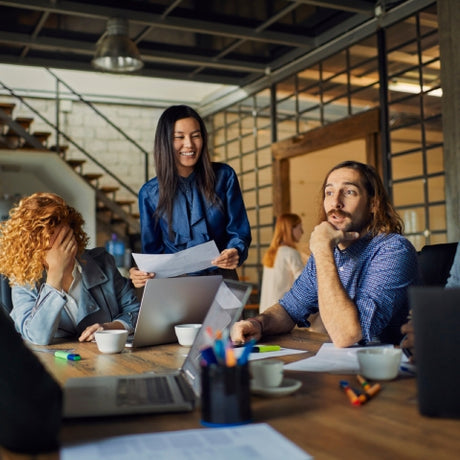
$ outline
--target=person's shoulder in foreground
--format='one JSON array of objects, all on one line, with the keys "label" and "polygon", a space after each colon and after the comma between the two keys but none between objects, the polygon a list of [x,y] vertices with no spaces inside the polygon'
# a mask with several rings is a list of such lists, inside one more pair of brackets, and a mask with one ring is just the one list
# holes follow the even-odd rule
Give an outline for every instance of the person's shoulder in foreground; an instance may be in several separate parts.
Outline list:
[{"label": "person's shoulder in foreground", "polygon": [[45,452],[56,451],[59,447],[59,436],[61,422],[62,392],[57,382],[52,378],[34,355],[25,345],[20,336],[15,330],[11,320],[0,308],[0,358],[5,371],[0,374],[0,445],[13,452],[34,454]]}]

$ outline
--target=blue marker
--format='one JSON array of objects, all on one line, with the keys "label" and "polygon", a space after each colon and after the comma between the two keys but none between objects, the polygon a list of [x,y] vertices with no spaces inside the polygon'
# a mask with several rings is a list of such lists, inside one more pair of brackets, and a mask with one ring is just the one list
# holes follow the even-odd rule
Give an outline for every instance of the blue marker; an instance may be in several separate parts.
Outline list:
[{"label": "blue marker", "polygon": [[217,364],[218,364],[218,362],[215,355],[214,350],[212,346],[205,348],[201,350],[201,354],[204,361],[205,361],[206,365]]},{"label": "blue marker", "polygon": [[247,342],[244,346],[244,347],[243,351],[238,359],[237,364],[240,365],[245,365],[248,361],[249,356],[251,352],[256,341],[255,339],[251,339],[251,340]]}]

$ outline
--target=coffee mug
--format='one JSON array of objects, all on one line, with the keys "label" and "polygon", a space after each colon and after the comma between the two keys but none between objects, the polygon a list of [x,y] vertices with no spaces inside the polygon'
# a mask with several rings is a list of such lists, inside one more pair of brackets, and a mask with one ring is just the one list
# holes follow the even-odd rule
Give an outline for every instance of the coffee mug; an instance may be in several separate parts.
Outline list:
[{"label": "coffee mug", "polygon": [[284,364],[281,360],[269,358],[270,359],[264,359],[252,361],[250,363],[250,369],[253,380],[253,384],[258,387],[264,388],[277,387],[282,383],[283,377],[283,368]]},{"label": "coffee mug", "polygon": [[191,324],[180,324],[175,326],[175,333],[179,343],[182,346],[188,347],[192,346],[196,336],[200,330],[202,324],[189,323]]},{"label": "coffee mug", "polygon": [[109,354],[110,353],[120,353],[123,349],[126,343],[128,335],[128,330],[121,330],[115,329],[113,330],[107,330],[97,331],[95,334],[95,338],[97,346],[100,352]]},{"label": "coffee mug", "polygon": [[369,379],[378,380],[390,380],[396,378],[398,374],[402,355],[402,351],[400,348],[380,347],[373,347],[359,350],[357,354],[360,372],[360,374]]}]

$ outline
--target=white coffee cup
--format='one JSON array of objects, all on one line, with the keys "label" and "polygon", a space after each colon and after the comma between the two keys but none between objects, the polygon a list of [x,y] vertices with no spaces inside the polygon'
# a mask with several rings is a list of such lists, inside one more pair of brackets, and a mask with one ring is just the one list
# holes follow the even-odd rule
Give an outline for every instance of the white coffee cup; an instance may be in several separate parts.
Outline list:
[{"label": "white coffee cup", "polygon": [[390,380],[395,378],[398,374],[401,360],[402,352],[401,348],[381,347],[372,347],[366,349],[358,350],[357,356],[360,370],[360,374],[369,379],[376,380]]},{"label": "white coffee cup", "polygon": [[201,324],[195,324],[189,323],[191,324],[180,324],[175,326],[175,331],[178,341],[181,346],[190,347],[193,343],[201,327]]},{"label": "white coffee cup", "polygon": [[121,330],[115,329],[113,330],[107,330],[97,331],[95,334],[95,338],[99,351],[103,353],[120,353],[123,349],[126,343],[128,335],[128,330]]},{"label": "white coffee cup", "polygon": [[269,358],[270,359],[264,359],[252,361],[250,363],[250,369],[252,376],[254,385],[262,388],[279,387],[283,380],[283,368],[284,364],[281,360]]}]

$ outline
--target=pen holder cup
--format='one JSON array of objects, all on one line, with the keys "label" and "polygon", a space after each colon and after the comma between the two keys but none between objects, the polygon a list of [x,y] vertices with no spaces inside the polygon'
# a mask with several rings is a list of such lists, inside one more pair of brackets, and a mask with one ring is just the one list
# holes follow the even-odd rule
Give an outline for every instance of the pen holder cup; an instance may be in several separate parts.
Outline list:
[{"label": "pen holder cup", "polygon": [[207,426],[239,425],[241,424],[250,423],[252,416],[250,402],[250,382],[249,369],[247,364],[238,366],[229,367],[213,364],[202,366],[202,396],[201,400],[202,424]]}]

